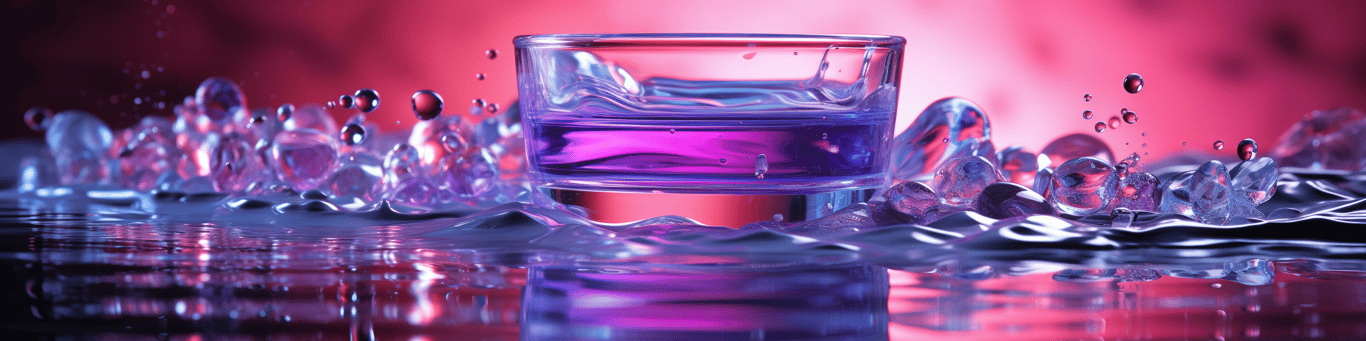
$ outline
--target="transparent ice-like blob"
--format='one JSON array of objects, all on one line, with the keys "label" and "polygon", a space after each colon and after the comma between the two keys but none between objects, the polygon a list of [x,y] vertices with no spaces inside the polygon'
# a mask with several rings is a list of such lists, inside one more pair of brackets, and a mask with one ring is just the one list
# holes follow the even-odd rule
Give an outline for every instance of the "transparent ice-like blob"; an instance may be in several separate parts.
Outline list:
[{"label": "transparent ice-like blob", "polygon": [[1117,187],[1111,208],[1126,208],[1131,210],[1154,211],[1158,210],[1157,202],[1161,195],[1159,178],[1149,173],[1143,172],[1131,172],[1117,181]]},{"label": "transparent ice-like blob", "polygon": [[1048,144],[1039,153],[1048,157],[1051,165],[1060,165],[1070,160],[1085,157],[1093,157],[1105,161],[1108,165],[1116,162],[1114,155],[1108,145],[1101,140],[1091,135],[1078,133],[1064,136],[1054,140]]},{"label": "transparent ice-like blob", "polygon": [[401,180],[411,177],[419,177],[424,175],[423,168],[420,162],[420,157],[416,149],[407,144],[400,143],[394,146],[386,155],[383,161],[384,181],[388,187],[392,188],[398,185]]},{"label": "transparent ice-like blob", "polygon": [[1007,182],[998,182],[983,188],[976,202],[976,212],[990,218],[999,219],[1022,216],[1035,215],[1056,215],[1053,207],[1039,194],[1019,184]]},{"label": "transparent ice-like blob", "polygon": [[[455,138],[447,135],[456,135],[460,141],[474,141],[473,128],[470,123],[464,120],[458,115],[437,116],[433,119],[420,121],[415,124],[408,138],[407,143],[416,150],[424,167],[435,168],[440,160],[453,152],[448,152],[447,142]],[[473,152],[474,148],[465,148],[454,153],[458,155]]]},{"label": "transparent ice-like blob", "polygon": [[333,133],[339,131],[336,122],[324,108],[314,103],[309,103],[295,108],[290,118],[283,123],[283,130],[297,130],[310,129],[320,132]]},{"label": "transparent ice-like blob", "polygon": [[922,224],[931,221],[939,216],[939,199],[935,192],[925,184],[914,181],[906,181],[892,187],[886,194],[886,201],[882,204],[901,214],[903,219],[909,222]]},{"label": "transparent ice-like blob", "polygon": [[939,196],[940,203],[948,208],[958,210],[967,210],[973,208],[980,192],[989,185],[1001,181],[1001,176],[990,161],[980,156],[969,156],[950,160],[944,163],[936,172],[931,184]]},{"label": "transparent ice-like blob", "polygon": [[50,155],[41,154],[24,158],[20,161],[18,179],[16,186],[16,190],[21,193],[25,193],[32,192],[38,189],[52,186],[56,186],[60,184],[56,167],[55,162]]},{"label": "transparent ice-like blob", "polygon": [[246,98],[239,86],[229,79],[220,77],[211,77],[202,82],[196,91],[194,100],[200,113],[210,120],[216,122],[223,122],[235,115],[237,111],[244,111],[246,107]]},{"label": "transparent ice-like blob", "polygon": [[118,156],[118,167],[121,175],[116,181],[118,185],[126,188],[147,191],[157,187],[158,181],[168,172],[172,172],[172,153],[167,145],[154,139],[149,138],[135,141]]},{"label": "transparent ice-like blob", "polygon": [[476,202],[486,199],[485,196],[493,192],[498,184],[498,167],[493,163],[493,159],[488,149],[482,149],[478,151],[464,155],[449,154],[441,160],[439,168],[443,182],[443,187],[450,193],[467,202]]},{"label": "transparent ice-like blob", "polygon": [[1190,197],[1193,209],[1194,217],[1201,222],[1209,224],[1222,224],[1228,221],[1232,196],[1228,173],[1223,163],[1216,160],[1212,160],[1204,164],[1195,171],[1190,180]]},{"label": "transparent ice-like blob", "polygon": [[1187,171],[1176,175],[1169,179],[1163,184],[1161,198],[1159,201],[1159,209],[1161,212],[1179,214],[1191,217],[1195,217],[1191,196],[1190,180],[1194,175],[1195,171]]},{"label": "transparent ice-like blob", "polygon": [[989,160],[995,158],[994,147],[991,146],[991,130],[987,114],[975,104],[963,98],[949,97],[937,101],[929,105],[906,130],[899,134],[894,140],[891,170],[894,178],[900,180],[913,179],[930,173],[939,168],[941,164],[951,159],[972,155],[981,156]]},{"label": "transparent ice-like blob", "polygon": [[1048,199],[1057,211],[1072,215],[1082,216],[1091,214],[1108,206],[1114,195],[1115,185],[1118,180],[1114,168],[1106,161],[1093,157],[1082,157],[1065,162],[1054,171],[1048,191]]},{"label": "transparent ice-like blob", "polygon": [[998,152],[997,157],[998,167],[1005,180],[1028,187],[1033,186],[1036,174],[1039,169],[1038,159],[1035,154],[1025,151],[1019,146],[1014,146]]},{"label": "transparent ice-like blob", "polygon": [[1053,173],[1053,170],[1049,168],[1042,168],[1035,173],[1033,186],[1032,189],[1046,198],[1049,196],[1049,189],[1051,185]]},{"label": "transparent ice-like blob", "polygon": [[265,167],[248,138],[236,133],[232,133],[221,138],[215,146],[210,157],[210,167],[215,187],[218,192],[235,193],[243,192],[253,182],[263,179],[270,172],[263,172]]},{"label": "transparent ice-like blob", "polygon": [[1230,171],[1235,199],[1247,202],[1255,206],[1267,201],[1274,195],[1279,172],[1276,162],[1267,156],[1239,163]]},{"label": "transparent ice-like blob", "polygon": [[[314,188],[327,177],[336,166],[338,159],[336,143],[331,134],[319,132],[309,129],[284,131],[276,135],[271,151],[272,166],[281,180],[297,190],[306,190]],[[298,119],[303,110],[295,112],[294,119]]]},{"label": "transparent ice-like blob", "polygon": [[383,173],[381,162],[378,158],[367,153],[352,153],[342,156],[339,169],[332,174],[320,187],[323,192],[333,197],[355,198],[363,202],[371,202],[377,199],[381,186]]},{"label": "transparent ice-like blob", "polygon": [[77,110],[69,110],[55,114],[45,134],[45,138],[48,149],[55,160],[60,181],[65,184],[100,183],[108,180],[111,172],[108,160],[108,150],[113,141],[112,133],[102,120],[86,112]]},{"label": "transparent ice-like blob", "polygon": [[527,171],[525,145],[522,131],[520,109],[518,103],[514,102],[507,110],[500,114],[486,118],[477,125],[474,135],[476,144],[489,150],[496,160],[501,178],[510,182],[518,183],[523,182]]},{"label": "transparent ice-like blob", "polygon": [[393,203],[401,204],[409,206],[423,207],[428,208],[436,206],[441,200],[441,194],[439,188],[433,185],[422,177],[405,177],[396,184],[390,193],[388,200]]},{"label": "transparent ice-like blob", "polygon": [[1352,108],[1340,108],[1329,110],[1316,110],[1305,116],[1303,120],[1295,124],[1280,137],[1275,148],[1270,151],[1269,156],[1275,159],[1280,166],[1287,167],[1321,168],[1354,171],[1366,168],[1366,143],[1362,143],[1366,138],[1366,113]]}]

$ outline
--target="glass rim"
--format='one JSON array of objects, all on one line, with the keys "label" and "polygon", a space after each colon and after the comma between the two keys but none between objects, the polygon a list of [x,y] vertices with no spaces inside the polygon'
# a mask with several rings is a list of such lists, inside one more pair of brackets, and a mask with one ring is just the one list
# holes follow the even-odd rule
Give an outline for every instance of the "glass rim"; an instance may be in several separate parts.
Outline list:
[{"label": "glass rim", "polygon": [[833,48],[894,48],[904,46],[906,40],[899,36],[877,35],[816,35],[794,34],[746,34],[724,33],[625,33],[621,34],[559,34],[525,35],[514,37],[513,42],[516,48],[596,47],[740,47]]}]

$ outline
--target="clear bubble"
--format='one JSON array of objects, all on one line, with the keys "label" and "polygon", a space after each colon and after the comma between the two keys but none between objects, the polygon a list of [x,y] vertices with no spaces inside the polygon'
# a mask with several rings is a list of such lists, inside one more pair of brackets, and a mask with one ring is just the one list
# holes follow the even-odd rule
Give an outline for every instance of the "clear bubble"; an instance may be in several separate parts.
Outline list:
[{"label": "clear bubble", "polygon": [[784,216],[783,215],[779,213],[780,214],[774,214],[772,218],[774,222],[782,222],[784,218]]},{"label": "clear bubble", "polygon": [[721,158],[720,157],[719,162],[723,164],[727,162],[727,159],[725,158]]},{"label": "clear bubble", "polygon": [[27,110],[24,115],[24,119],[29,128],[35,131],[45,131],[51,123],[51,119],[54,115],[52,111],[48,109],[40,107],[34,107]]},{"label": "clear bubble", "polygon": [[328,101],[327,103],[326,101],[325,107],[328,109],[332,109],[336,108],[337,105],[335,101]]},{"label": "clear bubble", "polygon": [[484,52],[485,56],[489,59],[495,59],[498,55],[498,51],[494,49],[489,49]]},{"label": "clear bubble", "polygon": [[360,123],[349,123],[342,128],[340,134],[340,139],[348,145],[358,145],[364,142],[366,138],[365,128]]},{"label": "clear bubble", "polygon": [[765,154],[758,154],[755,159],[755,176],[760,179],[763,179],[769,168],[767,160]]},{"label": "clear bubble", "polygon": [[354,107],[355,103],[354,98],[350,95],[341,95],[337,101],[337,105],[342,108],[349,109]]},{"label": "clear bubble", "polygon": [[1135,112],[1129,111],[1125,111],[1122,116],[1124,121],[1125,122],[1129,124],[1135,124],[1137,121],[1137,116]]},{"label": "clear bubble", "polygon": [[1124,87],[1127,92],[1133,94],[1138,93],[1143,87],[1144,82],[1141,76],[1136,73],[1132,73],[1125,78],[1124,83]]},{"label": "clear bubble", "polygon": [[949,139],[947,138],[943,138],[941,142],[944,143],[949,143]]},{"label": "clear bubble", "polygon": [[444,106],[444,101],[440,95],[431,90],[421,90],[414,93],[412,97],[412,108],[415,116],[421,120],[429,120],[438,117],[441,113]]},{"label": "clear bubble", "polygon": [[1092,99],[1093,98],[1091,94],[1086,94],[1084,95],[1084,99],[1086,102],[1090,102]]},{"label": "clear bubble", "polygon": [[1088,120],[1092,119],[1094,115],[1092,111],[1088,110],[1085,110],[1082,114],[1082,116],[1083,118]]},{"label": "clear bubble", "polygon": [[375,90],[366,88],[356,91],[354,95],[356,108],[366,113],[374,111],[380,104],[380,98],[378,94]]},{"label": "clear bubble", "polygon": [[494,114],[498,113],[500,109],[500,105],[496,103],[491,103],[485,107],[485,110],[490,114]]},{"label": "clear bubble", "polygon": [[295,109],[294,105],[290,103],[287,103],[280,106],[277,110],[277,117],[280,122],[288,121],[292,116]]},{"label": "clear bubble", "polygon": [[669,132],[671,134],[676,134],[676,130],[674,129],[670,129]]},{"label": "clear bubble", "polygon": [[1091,157],[1083,157],[1068,161],[1059,166],[1051,178],[1051,182],[1047,191],[1048,199],[1059,212],[1080,216],[1088,215],[1106,207],[1113,200],[1118,179],[1115,169],[1106,162],[1100,159]]},{"label": "clear bubble", "polygon": [[475,75],[475,77],[476,79],[481,81],[486,79],[486,75],[483,73],[479,73]]},{"label": "clear bubble", "polygon": [[247,104],[245,96],[239,86],[227,78],[213,77],[207,79],[201,83],[196,91],[194,100],[202,114],[206,116],[213,121],[220,121],[232,117],[233,112],[239,110],[245,110]]},{"label": "clear bubble", "polygon": [[1213,148],[1216,150],[1221,150],[1224,146],[1224,142],[1221,140],[1216,140],[1213,144]]},{"label": "clear bubble", "polygon": [[1106,123],[1102,122],[1097,122],[1095,125],[1095,131],[1098,133],[1103,132],[1105,131],[1107,126]]},{"label": "clear bubble", "polygon": [[1258,152],[1258,147],[1255,141],[1249,138],[1250,139],[1245,139],[1239,143],[1237,151],[1240,159],[1244,161],[1247,161],[1255,158]]},{"label": "clear bubble", "polygon": [[1116,129],[1120,127],[1120,125],[1121,119],[1117,116],[1112,116],[1108,121],[1109,128],[1112,129]]},{"label": "clear bubble", "polygon": [[440,139],[442,148],[449,154],[458,154],[464,151],[467,145],[467,141],[457,132],[451,131],[447,131],[441,134]]}]

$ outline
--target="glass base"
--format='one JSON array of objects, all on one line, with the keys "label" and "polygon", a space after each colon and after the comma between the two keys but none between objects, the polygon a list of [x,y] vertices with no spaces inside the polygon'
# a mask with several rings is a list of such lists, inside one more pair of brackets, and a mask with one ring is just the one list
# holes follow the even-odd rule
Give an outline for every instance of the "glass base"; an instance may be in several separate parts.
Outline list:
[{"label": "glass base", "polygon": [[705,225],[738,228],[747,224],[760,221],[798,222],[824,217],[853,204],[865,202],[875,194],[877,188],[858,188],[806,194],[714,194],[646,192],[595,191],[547,187],[539,187],[536,200],[549,200],[556,204],[565,205],[595,221],[615,224],[632,222],[667,215],[675,215],[689,218]]}]

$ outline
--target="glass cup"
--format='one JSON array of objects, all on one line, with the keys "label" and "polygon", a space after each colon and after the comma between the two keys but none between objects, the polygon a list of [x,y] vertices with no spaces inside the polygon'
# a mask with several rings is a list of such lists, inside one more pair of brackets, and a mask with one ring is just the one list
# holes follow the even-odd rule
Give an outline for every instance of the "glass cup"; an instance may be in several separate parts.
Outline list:
[{"label": "glass cup", "polygon": [[515,37],[519,92],[530,176],[539,204],[566,205],[599,222],[620,223],[674,214],[710,225],[738,227],[756,221],[796,222],[818,218],[866,200],[889,183],[888,167],[905,39],[893,36],[771,35],[751,34],[610,34],[602,35],[540,35]]}]

